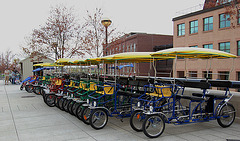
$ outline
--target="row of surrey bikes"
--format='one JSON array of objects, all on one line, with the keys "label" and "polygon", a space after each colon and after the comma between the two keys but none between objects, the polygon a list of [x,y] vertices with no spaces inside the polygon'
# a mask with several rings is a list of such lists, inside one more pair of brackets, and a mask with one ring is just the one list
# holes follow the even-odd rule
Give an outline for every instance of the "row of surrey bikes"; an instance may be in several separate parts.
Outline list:
[{"label": "row of surrey bikes", "polygon": [[[143,131],[145,135],[151,138],[155,138],[161,135],[164,131],[166,123],[178,125],[189,123],[204,122],[204,121],[217,120],[218,124],[223,128],[228,127],[234,122],[235,116],[235,107],[228,102],[234,95],[230,93],[229,88],[236,88],[240,85],[230,81],[212,80],[201,80],[179,79],[143,77],[128,77],[120,76],[116,77],[108,76],[104,76],[94,77],[93,75],[79,74],[78,77],[70,77],[68,74],[61,77],[43,76],[33,76],[29,77],[23,81],[20,90],[24,89],[28,92],[34,92],[34,93],[43,95],[43,100],[47,105],[51,107],[55,106],[62,110],[67,112],[75,116],[86,124],[90,124],[95,129],[101,129],[105,127],[108,121],[108,117],[116,117],[122,120],[123,118],[130,117],[130,125],[132,129],[138,132]],[[213,87],[220,87],[225,90],[225,94],[214,94],[208,91]],[[200,93],[193,93],[190,95],[185,95],[184,91],[186,87],[195,88],[200,90]]]}]

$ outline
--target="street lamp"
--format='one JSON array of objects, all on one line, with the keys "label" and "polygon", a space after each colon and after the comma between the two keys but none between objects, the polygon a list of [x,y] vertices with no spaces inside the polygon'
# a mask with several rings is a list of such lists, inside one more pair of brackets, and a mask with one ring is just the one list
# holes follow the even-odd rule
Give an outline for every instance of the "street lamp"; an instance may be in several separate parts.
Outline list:
[{"label": "street lamp", "polygon": [[[110,26],[112,22],[111,20],[107,18],[103,18],[101,21],[102,25],[105,27],[106,35],[106,41],[105,52],[107,56],[108,39],[108,34],[107,30],[108,26]],[[107,67],[106,72],[107,74],[108,72],[107,63],[106,65],[106,69]]]}]

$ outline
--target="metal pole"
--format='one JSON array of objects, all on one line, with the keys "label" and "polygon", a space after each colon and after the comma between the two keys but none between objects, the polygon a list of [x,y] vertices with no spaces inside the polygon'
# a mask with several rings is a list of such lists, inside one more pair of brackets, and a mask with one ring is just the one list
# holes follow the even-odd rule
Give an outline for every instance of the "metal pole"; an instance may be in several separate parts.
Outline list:
[{"label": "metal pole", "polygon": [[[107,51],[108,43],[108,39],[107,28],[109,27],[105,26],[106,30],[106,45],[105,50],[106,54],[105,54],[107,57]],[[108,64],[106,64],[106,74],[108,74]]]}]

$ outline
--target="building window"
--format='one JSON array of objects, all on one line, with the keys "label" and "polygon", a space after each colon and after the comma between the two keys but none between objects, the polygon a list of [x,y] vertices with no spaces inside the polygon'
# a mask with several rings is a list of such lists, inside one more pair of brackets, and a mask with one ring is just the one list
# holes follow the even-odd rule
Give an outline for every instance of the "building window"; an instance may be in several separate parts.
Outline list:
[{"label": "building window", "polygon": [[134,43],[133,47],[134,45],[134,52],[136,52],[136,44]]},{"label": "building window", "polygon": [[197,78],[197,71],[189,71],[189,77],[192,78]]},{"label": "building window", "polygon": [[188,46],[194,48],[198,48],[198,46],[196,45],[194,46]]},{"label": "building window", "polygon": [[240,10],[238,10],[238,19],[237,24],[240,24]]},{"label": "building window", "polygon": [[130,46],[130,52],[132,52],[132,43]]},{"label": "building window", "polygon": [[[221,80],[229,80],[229,71],[219,71],[218,74],[218,79]],[[226,88],[224,88],[220,87],[220,89],[218,86],[217,90],[226,90]]]},{"label": "building window", "polygon": [[204,71],[202,72],[203,78],[210,79],[212,79],[212,71],[207,71],[209,72],[206,71]]},{"label": "building window", "polygon": [[184,23],[182,24],[177,25],[178,31],[178,36],[182,36],[185,35],[185,24]]},{"label": "building window", "polygon": [[213,17],[206,17],[208,18],[204,18],[203,23],[204,21],[203,25],[204,25],[203,29],[204,27],[204,31],[208,31],[213,30]]},{"label": "building window", "polygon": [[233,1],[231,0],[217,0],[216,3],[216,5],[220,5]]},{"label": "building window", "polygon": [[219,43],[219,50],[222,51],[230,53],[230,42],[226,42],[222,43]]},{"label": "building window", "polygon": [[122,47],[122,52],[124,52],[124,44]]},{"label": "building window", "polygon": [[185,76],[184,75],[184,71],[177,71],[177,77],[180,78],[184,78]]},{"label": "building window", "polygon": [[202,46],[204,47],[203,48],[213,49],[213,44],[206,44]]},{"label": "building window", "polygon": [[223,80],[229,80],[229,72],[227,71],[219,71],[218,74],[218,79]]},{"label": "building window", "polygon": [[[237,72],[237,81],[240,81],[240,72]],[[238,89],[238,92],[240,92],[240,89]]]},{"label": "building window", "polygon": [[237,41],[237,56],[240,56],[240,41]]},{"label": "building window", "polygon": [[196,21],[191,21],[190,24],[190,34],[197,33],[198,33],[198,20],[194,20]]},{"label": "building window", "polygon": [[220,14],[219,17],[219,28],[231,27],[230,26],[230,15],[229,14],[225,15],[227,14]]}]

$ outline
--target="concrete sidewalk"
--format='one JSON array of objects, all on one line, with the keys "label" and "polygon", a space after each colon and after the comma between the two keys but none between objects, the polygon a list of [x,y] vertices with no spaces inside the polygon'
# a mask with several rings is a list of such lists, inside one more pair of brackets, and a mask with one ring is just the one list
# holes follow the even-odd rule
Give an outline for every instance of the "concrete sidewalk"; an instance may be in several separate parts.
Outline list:
[{"label": "concrete sidewalk", "polygon": [[[140,132],[136,132],[132,130],[129,124],[129,118],[124,119],[123,122],[115,118],[109,118],[109,121],[105,128],[100,130],[95,130],[90,126],[86,125],[75,117],[55,107],[49,107],[42,101],[42,96],[32,93],[28,93],[24,90],[20,92],[19,85],[5,85],[1,79],[0,84],[0,141],[76,141],[88,141],[95,140],[99,141],[102,140],[106,141],[125,140],[134,141],[145,140],[184,141],[207,141],[205,140],[214,141],[226,141],[226,139],[231,139],[240,140],[240,124],[235,123],[229,128],[221,128],[216,121],[201,123],[182,125],[177,125],[167,124],[164,133],[159,137],[155,139],[150,139]],[[24,97],[26,96],[33,96],[31,97]]]}]

